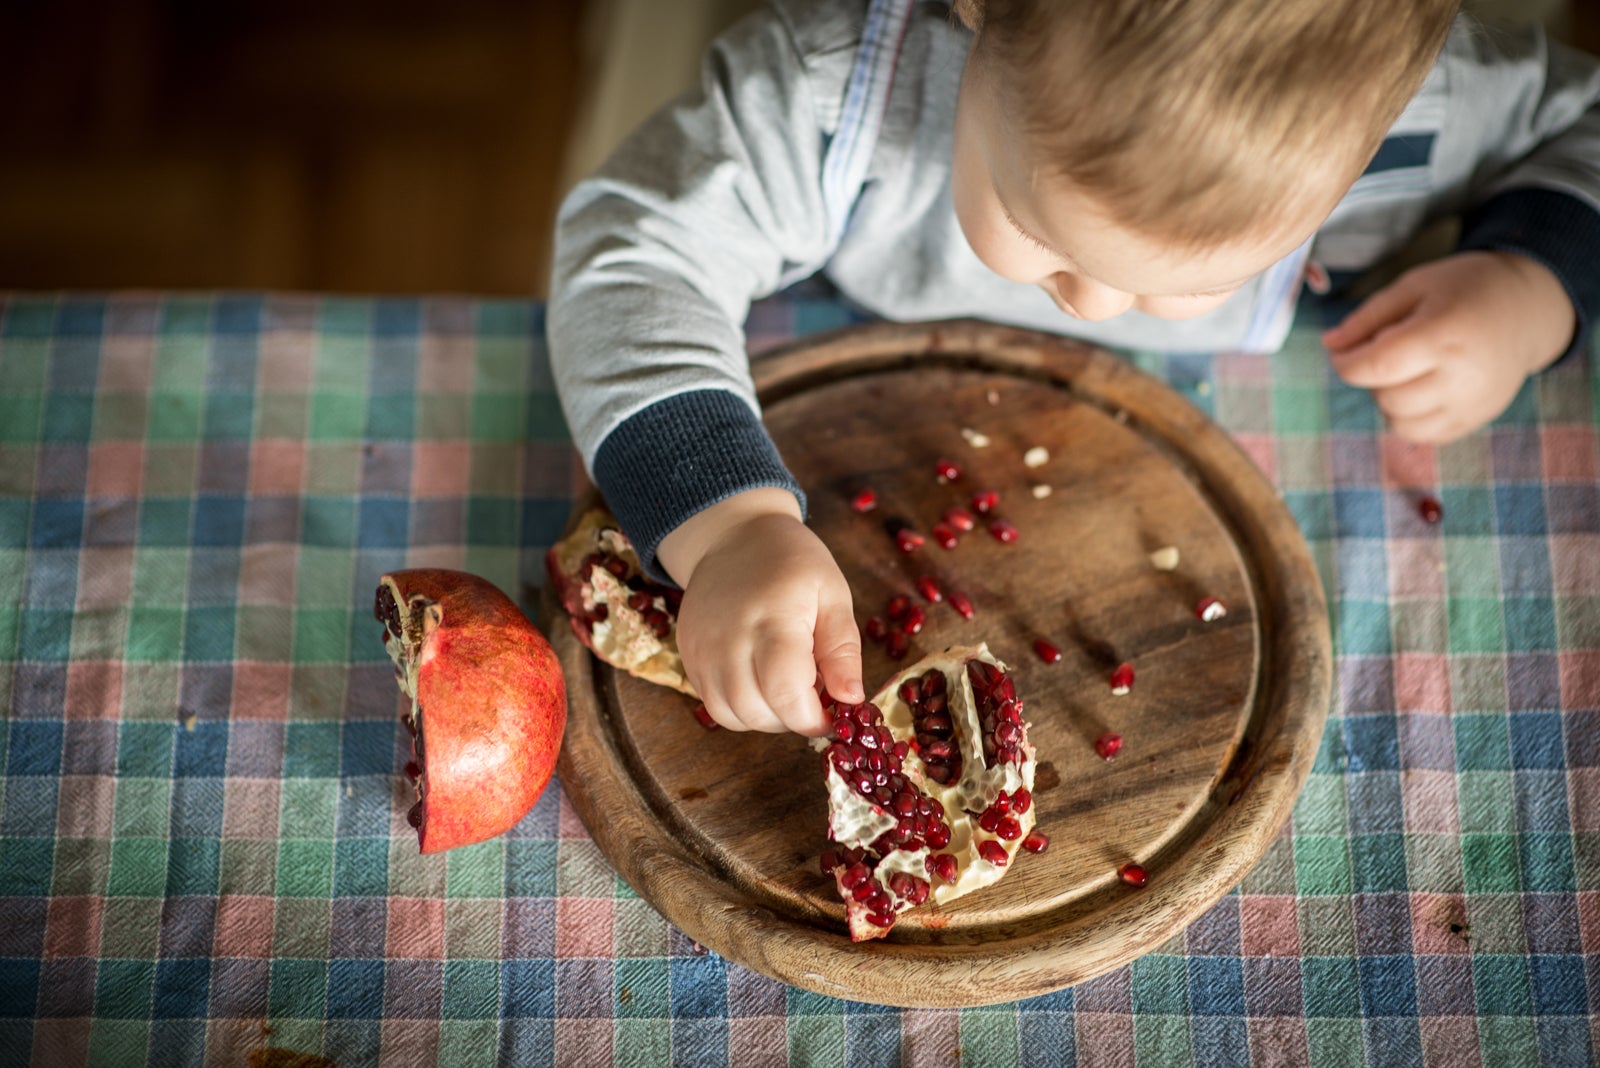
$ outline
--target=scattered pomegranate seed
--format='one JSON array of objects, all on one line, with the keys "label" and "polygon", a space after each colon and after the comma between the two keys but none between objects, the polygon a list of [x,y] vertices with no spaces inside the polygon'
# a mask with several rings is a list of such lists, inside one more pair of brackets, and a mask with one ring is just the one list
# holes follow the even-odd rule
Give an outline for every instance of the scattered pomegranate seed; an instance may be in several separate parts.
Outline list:
[{"label": "scattered pomegranate seed", "polygon": [[943,600],[943,593],[936,578],[930,574],[925,574],[916,579],[916,586],[920,594],[929,602],[937,603]]},{"label": "scattered pomegranate seed", "polygon": [[912,601],[909,595],[896,594],[887,603],[887,612],[891,620],[900,621],[912,606]]},{"label": "scattered pomegranate seed", "polygon": [[958,536],[953,528],[944,523],[936,523],[932,528],[932,535],[937,544],[942,548],[948,550],[954,548],[958,542]]},{"label": "scattered pomegranate seed", "polygon": [[863,487],[853,495],[850,502],[852,509],[858,513],[868,513],[876,507],[877,501],[875,491],[869,487]]},{"label": "scattered pomegranate seed", "polygon": [[1049,836],[1042,832],[1035,830],[1022,839],[1021,847],[1031,853],[1040,854],[1048,849],[1050,842]]},{"label": "scattered pomegranate seed", "polygon": [[1042,637],[1034,641],[1033,648],[1040,659],[1046,663],[1052,664],[1057,663],[1062,659],[1062,655],[1058,648]]},{"label": "scattered pomegranate seed", "polygon": [[1151,565],[1157,570],[1167,572],[1175,570],[1179,562],[1179,550],[1173,546],[1164,546],[1150,553],[1149,558]]},{"label": "scattered pomegranate seed", "polygon": [[1196,606],[1196,616],[1205,622],[1213,622],[1226,616],[1227,610],[1225,605],[1220,599],[1208,596],[1202,599]]},{"label": "scattered pomegranate seed", "polygon": [[1097,738],[1094,744],[1095,751],[1104,760],[1108,761],[1116,757],[1123,745],[1123,739],[1119,734],[1108,732]]},{"label": "scattered pomegranate seed", "polygon": [[1006,850],[999,842],[992,839],[986,839],[978,845],[978,854],[985,860],[996,867],[1001,867],[1005,866],[1009,858]]},{"label": "scattered pomegranate seed", "polygon": [[1137,888],[1143,888],[1148,883],[1148,873],[1143,867],[1135,863],[1128,863],[1118,869],[1118,876],[1121,881],[1130,886]]},{"label": "scattered pomegranate seed", "polygon": [[936,472],[939,479],[944,482],[952,482],[958,480],[961,474],[960,468],[950,460],[941,457],[936,464]]},{"label": "scattered pomegranate seed", "polygon": [[924,537],[908,527],[903,527],[896,531],[894,537],[897,546],[902,553],[909,554],[922,547],[925,543]]},{"label": "scattered pomegranate seed", "polygon": [[715,730],[720,729],[721,725],[711,717],[704,703],[697,703],[693,709],[693,713],[697,721],[707,730]]},{"label": "scattered pomegranate seed", "polygon": [[1002,518],[993,521],[989,526],[990,533],[998,540],[1007,544],[1015,542],[1019,536],[1019,531],[1009,520]]},{"label": "scattered pomegranate seed", "polygon": [[969,503],[971,510],[980,515],[986,515],[999,504],[999,493],[992,490],[985,490],[974,494]]},{"label": "scattered pomegranate seed", "polygon": [[877,616],[872,616],[867,621],[864,628],[865,635],[872,641],[882,641],[887,635],[887,624],[883,617]]},{"label": "scattered pomegranate seed", "polygon": [[965,619],[974,619],[975,612],[970,599],[964,594],[958,591],[951,591],[946,596],[947,603]]},{"label": "scattered pomegranate seed", "polygon": [[919,633],[925,624],[926,614],[922,606],[913,604],[907,611],[900,622],[901,629],[908,635],[914,635]]},{"label": "scattered pomegranate seed", "polygon": [[1442,506],[1436,498],[1429,496],[1424,496],[1418,502],[1417,508],[1420,516],[1424,521],[1430,524],[1438,524],[1442,518]]},{"label": "scattered pomegranate seed", "polygon": [[974,516],[967,510],[958,506],[953,506],[944,513],[943,519],[950,527],[960,531],[971,531],[975,525]]},{"label": "scattered pomegranate seed", "polygon": [[1048,463],[1050,456],[1049,451],[1041,446],[1036,446],[1029,449],[1024,453],[1023,460],[1024,465],[1029,468],[1036,468]]},{"label": "scattered pomegranate seed", "polygon": [[886,640],[886,653],[892,659],[901,659],[907,654],[909,646],[908,638],[904,630],[896,626],[891,629]]},{"label": "scattered pomegranate seed", "polygon": [[1134,669],[1131,663],[1123,662],[1110,675],[1109,683],[1113,694],[1119,696],[1125,695],[1130,691],[1134,681]]}]

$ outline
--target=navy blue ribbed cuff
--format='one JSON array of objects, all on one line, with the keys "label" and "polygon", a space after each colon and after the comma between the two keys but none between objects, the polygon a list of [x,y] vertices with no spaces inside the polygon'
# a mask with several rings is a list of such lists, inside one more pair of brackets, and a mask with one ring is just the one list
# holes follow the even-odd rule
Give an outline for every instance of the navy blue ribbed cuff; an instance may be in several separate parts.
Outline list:
[{"label": "navy blue ribbed cuff", "polygon": [[1549,268],[1563,285],[1576,310],[1577,325],[1571,346],[1563,357],[1584,348],[1590,330],[1600,316],[1600,212],[1578,197],[1551,189],[1523,188],[1500,193],[1464,216],[1459,250],[1495,250],[1521,253]]},{"label": "navy blue ribbed cuff", "polygon": [[697,512],[744,490],[769,486],[787,489],[797,497],[803,514],[806,502],[800,486],[786,468],[762,422],[738,396],[723,389],[703,389],[673,395],[642,410],[618,425],[601,444],[594,459],[592,475],[621,527],[633,543],[646,573],[658,581],[671,581],[655,561],[661,539]]}]

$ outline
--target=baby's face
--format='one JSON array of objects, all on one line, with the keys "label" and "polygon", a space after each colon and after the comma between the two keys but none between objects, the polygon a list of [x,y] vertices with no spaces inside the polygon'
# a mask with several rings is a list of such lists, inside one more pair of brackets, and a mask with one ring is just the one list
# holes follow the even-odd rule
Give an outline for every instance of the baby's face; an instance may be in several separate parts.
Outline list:
[{"label": "baby's face", "polygon": [[1180,319],[1202,315],[1221,304],[1244,283],[1294,250],[1314,233],[1336,201],[1338,190],[1312,200],[1319,207],[1299,213],[1270,230],[1197,251],[1151,239],[1118,226],[1091,198],[1058,178],[1040,176],[1027,157],[1025,141],[997,103],[990,79],[975,75],[970,65],[961,89],[955,124],[951,190],[958,219],[974,252],[991,270],[1012,281],[1039,285],[1066,314],[1090,321],[1106,320],[1132,309],[1163,318]]}]

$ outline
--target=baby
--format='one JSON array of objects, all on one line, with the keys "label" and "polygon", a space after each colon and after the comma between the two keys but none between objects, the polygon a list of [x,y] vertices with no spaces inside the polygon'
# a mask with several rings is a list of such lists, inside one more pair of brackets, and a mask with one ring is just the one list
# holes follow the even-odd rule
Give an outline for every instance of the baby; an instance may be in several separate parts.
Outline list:
[{"label": "baby", "polygon": [[1527,377],[1582,346],[1600,308],[1600,67],[1536,32],[1489,30],[1456,16],[1452,0],[963,0],[789,0],[744,20],[710,49],[701,90],[655,116],[568,197],[561,211],[547,333],[564,410],[588,468],[650,571],[684,586],[678,636],[686,671],[713,717],[728,728],[824,733],[815,678],[844,701],[863,700],[860,647],[848,586],[826,547],[803,523],[804,497],[761,426],[741,330],[751,301],[820,269],[848,299],[882,317],[905,320],[976,316],[1129,348],[1272,352],[1283,342],[1303,280],[1340,282],[1386,258],[1436,216],[1462,216],[1456,252],[1399,276],[1322,336],[1337,374],[1370,391],[1394,432],[1417,441],[1447,441],[1484,424],[1504,410]]}]

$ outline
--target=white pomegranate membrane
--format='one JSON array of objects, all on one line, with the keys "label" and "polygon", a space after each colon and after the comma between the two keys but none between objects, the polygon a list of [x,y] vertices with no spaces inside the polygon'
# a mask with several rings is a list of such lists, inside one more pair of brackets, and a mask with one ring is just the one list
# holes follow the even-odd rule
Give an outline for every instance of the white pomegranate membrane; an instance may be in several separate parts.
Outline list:
[{"label": "white pomegranate membrane", "polygon": [[560,596],[576,636],[604,662],[651,682],[692,695],[696,694],[684,673],[676,639],[676,619],[683,592],[652,581],[643,572],[634,548],[609,513],[599,509],[586,513],[572,533],[549,551],[546,559],[547,571]]},{"label": "white pomegranate membrane", "polygon": [[834,877],[844,903],[853,941],[883,937],[902,912],[927,901],[947,902],[1000,880],[1033,825],[1034,750],[1027,742],[1022,702],[1004,665],[981,646],[948,648],[900,672],[866,704],[846,705],[821,696],[833,724],[832,737],[814,742],[823,749],[829,804],[829,845],[822,857],[823,871]]}]

